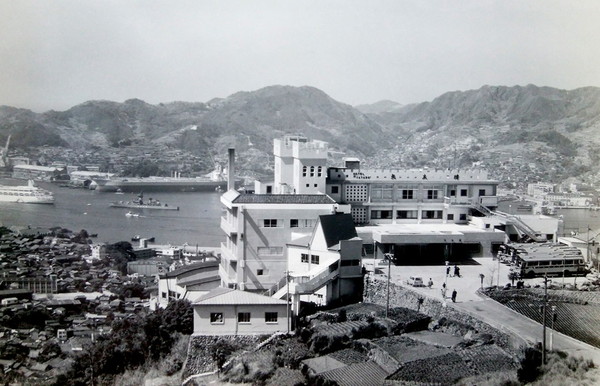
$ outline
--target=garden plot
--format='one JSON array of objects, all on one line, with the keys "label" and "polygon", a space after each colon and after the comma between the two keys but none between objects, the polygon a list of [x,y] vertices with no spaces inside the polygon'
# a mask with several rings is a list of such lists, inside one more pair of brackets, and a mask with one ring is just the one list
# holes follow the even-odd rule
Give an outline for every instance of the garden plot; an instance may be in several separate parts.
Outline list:
[{"label": "garden plot", "polygon": [[390,337],[386,337],[374,340],[373,343],[375,344],[385,351],[399,363],[406,363],[419,360],[442,356],[453,352],[449,349],[432,345],[403,336],[394,336]]},{"label": "garden plot", "polygon": [[[553,328],[559,332],[596,347],[600,347],[600,337],[597,331],[600,318],[600,306],[595,299],[600,295],[587,292],[567,291],[556,291],[560,293],[552,293],[547,307],[546,322],[548,327],[552,327],[552,305],[556,311],[556,321]],[[521,290],[517,291],[495,291],[487,293],[490,297],[521,314],[541,324],[543,316],[540,309],[543,304],[542,294],[538,291]],[[593,300],[588,304],[584,304],[589,300]]]}]

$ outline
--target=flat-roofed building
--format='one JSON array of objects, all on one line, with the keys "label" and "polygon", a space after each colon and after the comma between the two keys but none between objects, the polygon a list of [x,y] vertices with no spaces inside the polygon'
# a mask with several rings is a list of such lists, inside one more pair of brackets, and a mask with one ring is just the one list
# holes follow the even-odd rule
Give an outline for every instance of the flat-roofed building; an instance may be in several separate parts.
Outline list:
[{"label": "flat-roofed building", "polygon": [[266,290],[281,280],[285,275],[287,268],[287,259],[285,255],[285,247],[289,241],[312,234],[319,215],[328,214],[344,210],[333,200],[325,194],[244,194],[231,190],[222,195],[221,201],[226,210],[226,214],[221,220],[221,229],[225,232],[226,240],[221,246],[221,262],[219,273],[224,287],[233,287],[244,290]]},{"label": "flat-roofed building", "polygon": [[15,165],[13,168],[12,178],[25,179],[39,180],[50,181],[61,174],[61,169],[54,167],[50,167],[34,165]]}]

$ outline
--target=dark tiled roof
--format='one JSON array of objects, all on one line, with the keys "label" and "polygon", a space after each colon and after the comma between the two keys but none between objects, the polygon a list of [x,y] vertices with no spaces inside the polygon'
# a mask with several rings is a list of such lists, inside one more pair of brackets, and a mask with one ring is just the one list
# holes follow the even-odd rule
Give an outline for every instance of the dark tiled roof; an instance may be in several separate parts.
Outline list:
[{"label": "dark tiled roof", "polygon": [[339,386],[362,385],[370,384],[373,385],[381,384],[385,380],[388,375],[383,368],[382,368],[373,361],[367,361],[369,362],[358,363],[328,371],[320,374],[324,379],[335,381]]},{"label": "dark tiled roof", "polygon": [[320,215],[320,221],[328,247],[338,244],[340,240],[348,240],[358,236],[357,234],[351,214],[343,213],[335,213],[337,214],[325,215]]},{"label": "dark tiled roof", "polygon": [[331,198],[324,194],[247,194],[241,194],[231,202],[238,204],[256,203],[279,204],[333,204],[336,202]]}]

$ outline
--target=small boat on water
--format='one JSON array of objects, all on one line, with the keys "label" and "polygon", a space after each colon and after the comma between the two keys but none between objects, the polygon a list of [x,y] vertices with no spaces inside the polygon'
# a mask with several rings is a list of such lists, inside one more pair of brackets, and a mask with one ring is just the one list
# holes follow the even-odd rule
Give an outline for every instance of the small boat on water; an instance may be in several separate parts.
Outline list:
[{"label": "small boat on water", "polygon": [[179,210],[179,206],[171,206],[162,203],[158,200],[154,200],[150,198],[145,202],[143,198],[143,193],[140,193],[137,198],[133,201],[122,201],[112,202],[109,207],[120,208],[142,209],[163,210]]},{"label": "small boat on water", "polygon": [[[136,235],[131,238],[131,241],[140,241],[142,238],[140,235]],[[148,238],[143,238],[144,239],[149,242],[154,242],[155,240],[155,236]]]},{"label": "small boat on water", "polygon": [[130,211],[125,214],[126,217],[139,217],[139,213],[135,213]]}]

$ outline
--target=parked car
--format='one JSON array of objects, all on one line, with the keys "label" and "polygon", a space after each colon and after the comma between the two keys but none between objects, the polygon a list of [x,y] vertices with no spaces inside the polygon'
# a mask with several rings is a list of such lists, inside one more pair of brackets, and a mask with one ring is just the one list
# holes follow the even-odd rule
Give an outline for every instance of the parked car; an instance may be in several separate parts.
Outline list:
[{"label": "parked car", "polygon": [[407,281],[407,285],[410,285],[415,287],[419,287],[424,286],[424,283],[422,277],[415,277],[411,276]]}]

